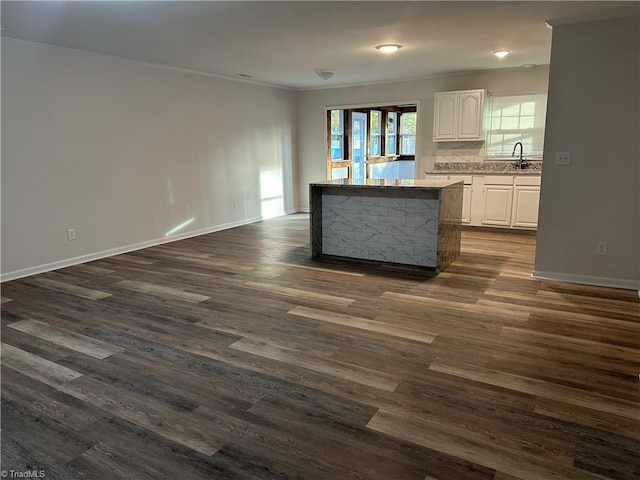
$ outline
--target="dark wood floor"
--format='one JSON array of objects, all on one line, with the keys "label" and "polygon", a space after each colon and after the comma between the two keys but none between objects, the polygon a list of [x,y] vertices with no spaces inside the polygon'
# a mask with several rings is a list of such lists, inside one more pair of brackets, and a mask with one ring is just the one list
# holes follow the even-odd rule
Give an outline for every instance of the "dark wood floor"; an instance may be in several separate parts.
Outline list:
[{"label": "dark wood floor", "polygon": [[390,480],[635,479],[640,478],[639,357],[640,307],[636,292],[531,279],[535,236],[500,232],[463,231],[462,257],[437,277],[418,269],[311,261],[308,257],[308,216],[293,215],[88,263],[2,284],[2,470],[45,470],[47,479],[371,479]]}]

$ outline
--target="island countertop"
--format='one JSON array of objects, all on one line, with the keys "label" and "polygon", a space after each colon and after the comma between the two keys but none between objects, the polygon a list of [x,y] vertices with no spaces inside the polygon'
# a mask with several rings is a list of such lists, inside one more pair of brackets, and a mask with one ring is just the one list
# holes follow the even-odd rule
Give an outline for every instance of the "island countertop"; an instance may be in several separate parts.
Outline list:
[{"label": "island countertop", "polygon": [[376,188],[388,188],[392,187],[430,189],[441,189],[455,184],[460,182],[460,180],[436,179],[438,180],[416,179],[397,179],[393,180],[381,179],[369,179],[365,180],[349,179],[342,179],[338,180],[334,180],[321,182],[311,183],[310,186],[337,187],[353,187]]}]

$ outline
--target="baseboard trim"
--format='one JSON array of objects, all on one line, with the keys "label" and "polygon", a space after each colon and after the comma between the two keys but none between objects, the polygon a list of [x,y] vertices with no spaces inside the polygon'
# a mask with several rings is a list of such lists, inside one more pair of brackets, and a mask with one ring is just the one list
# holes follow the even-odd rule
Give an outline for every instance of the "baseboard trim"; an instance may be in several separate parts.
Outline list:
[{"label": "baseboard trim", "polygon": [[[45,264],[5,273],[0,275],[0,283],[18,279],[54,270],[113,256],[143,249],[163,244],[203,235],[241,226],[251,224],[266,219],[260,216],[200,229],[193,231],[152,240],[137,243],[84,255],[68,259],[61,260]],[[296,209],[285,210],[285,215],[295,213],[299,210]]]},{"label": "baseboard trim", "polygon": [[571,274],[555,272],[541,271],[533,270],[532,277],[543,280],[551,280],[572,283],[605,287],[619,288],[640,291],[640,281],[614,278]]}]

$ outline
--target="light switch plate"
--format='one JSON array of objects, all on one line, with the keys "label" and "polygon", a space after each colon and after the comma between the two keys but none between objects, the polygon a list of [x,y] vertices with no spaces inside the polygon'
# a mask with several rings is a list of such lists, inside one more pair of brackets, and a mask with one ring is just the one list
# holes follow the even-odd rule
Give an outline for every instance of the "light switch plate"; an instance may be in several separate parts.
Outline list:
[{"label": "light switch plate", "polygon": [[556,152],[556,159],[555,164],[557,165],[561,165],[565,166],[571,164],[571,153],[566,151],[560,151]]}]

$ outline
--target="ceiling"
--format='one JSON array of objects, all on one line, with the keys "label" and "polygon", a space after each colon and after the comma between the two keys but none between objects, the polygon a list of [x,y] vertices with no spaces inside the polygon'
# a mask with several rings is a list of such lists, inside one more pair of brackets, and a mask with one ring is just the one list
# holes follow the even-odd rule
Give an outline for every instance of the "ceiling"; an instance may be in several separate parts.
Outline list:
[{"label": "ceiling", "polygon": [[[315,88],[422,78],[457,72],[519,67],[525,64],[549,64],[552,30],[544,24],[546,20],[571,21],[575,19],[589,20],[638,10],[640,2],[594,1],[555,1],[535,2],[513,1],[484,2],[428,1],[290,1],[131,1],[1,1],[2,36],[98,53],[237,79],[239,74],[251,75],[251,81],[290,88]],[[382,54],[373,47],[383,43],[399,43],[404,47],[394,54]],[[314,69],[333,68],[336,74],[328,80],[319,79]],[[490,53],[503,47],[513,52],[506,59],[498,59]]]}]

